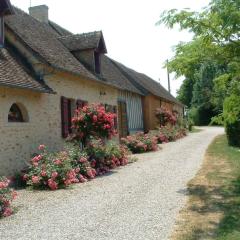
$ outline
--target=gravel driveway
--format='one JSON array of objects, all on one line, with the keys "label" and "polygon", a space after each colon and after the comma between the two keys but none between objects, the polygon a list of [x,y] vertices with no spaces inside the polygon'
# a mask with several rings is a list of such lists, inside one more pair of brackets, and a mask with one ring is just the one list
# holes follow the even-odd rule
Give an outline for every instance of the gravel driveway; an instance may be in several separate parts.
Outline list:
[{"label": "gravel driveway", "polygon": [[200,132],[191,134],[187,137],[176,142],[163,145],[161,151],[140,155],[138,162],[119,169],[106,176],[98,178],[88,183],[75,185],[72,189],[55,191],[56,192],[34,192],[22,190],[18,199],[15,204],[18,208],[18,212],[14,215],[0,221],[0,240],[27,240],[42,239],[47,240],[84,239],[89,240],[95,239],[101,240],[105,239],[112,240],[150,240],[154,239],[163,240],[167,239],[174,225],[178,211],[184,206],[187,198],[185,194],[187,182],[194,176],[200,167],[206,149],[215,136],[223,133],[223,128],[207,128]]}]

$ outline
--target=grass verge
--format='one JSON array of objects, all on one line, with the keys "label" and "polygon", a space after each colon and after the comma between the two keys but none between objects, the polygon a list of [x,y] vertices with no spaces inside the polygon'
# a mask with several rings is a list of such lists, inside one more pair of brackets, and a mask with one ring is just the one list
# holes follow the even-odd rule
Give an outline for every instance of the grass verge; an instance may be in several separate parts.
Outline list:
[{"label": "grass verge", "polygon": [[170,239],[173,240],[240,240],[240,149],[227,146],[227,141],[225,136],[218,136],[208,148],[202,168],[195,177],[195,178],[190,181],[188,185],[189,199],[187,204],[184,209],[180,212],[175,229]]},{"label": "grass verge", "polygon": [[198,128],[194,126],[193,126],[191,131],[189,132],[192,133],[197,133],[203,131],[203,130]]}]

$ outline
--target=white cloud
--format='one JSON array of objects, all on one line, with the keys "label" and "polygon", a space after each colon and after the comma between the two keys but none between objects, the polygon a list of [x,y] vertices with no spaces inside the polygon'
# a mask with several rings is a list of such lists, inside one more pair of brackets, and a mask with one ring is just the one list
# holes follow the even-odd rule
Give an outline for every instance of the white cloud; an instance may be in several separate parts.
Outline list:
[{"label": "white cloud", "polygon": [[[161,84],[167,88],[167,75],[166,70],[162,68],[164,61],[173,56],[172,47],[180,41],[189,41],[191,38],[191,34],[187,32],[180,32],[176,29],[170,30],[162,26],[155,26],[162,11],[174,8],[180,9],[185,8],[190,8],[194,10],[198,10],[208,4],[209,0],[199,0],[195,1],[189,0],[137,0],[100,0],[90,0],[86,1],[80,0],[25,0],[11,0],[12,4],[26,11],[27,11],[31,1],[32,6],[43,4],[49,5],[49,15],[51,20],[75,33],[79,33],[99,30],[103,30],[109,56],[138,71],[145,73],[156,80],[160,79]],[[172,93],[175,95],[176,91],[181,84],[182,80],[173,80],[173,76],[171,76]]]}]

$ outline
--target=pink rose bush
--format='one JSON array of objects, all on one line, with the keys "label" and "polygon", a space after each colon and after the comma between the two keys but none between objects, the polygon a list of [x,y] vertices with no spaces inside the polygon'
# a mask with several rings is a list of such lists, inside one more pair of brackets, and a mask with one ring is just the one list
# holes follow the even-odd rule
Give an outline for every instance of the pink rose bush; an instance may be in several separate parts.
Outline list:
[{"label": "pink rose bush", "polygon": [[47,189],[56,190],[60,188],[68,186],[79,181],[76,175],[75,171],[72,167],[68,152],[64,151],[54,154],[49,153],[44,145],[40,145],[38,149],[41,152],[31,159],[29,169],[28,167],[27,172],[23,176],[23,180],[26,181],[27,185],[31,186],[36,189]]},{"label": "pink rose bush", "polygon": [[31,159],[29,167],[25,172],[22,177],[26,184],[36,189],[45,189],[56,190],[60,188],[64,188],[76,183],[82,183],[94,179],[96,176],[101,175],[119,166],[125,166],[128,162],[127,154],[128,153],[125,147],[114,144],[103,144],[101,140],[95,140],[88,144],[85,150],[80,150],[78,144],[68,144],[63,151],[56,153],[49,153],[45,147],[39,147],[39,153]]},{"label": "pink rose bush", "polygon": [[71,164],[75,172],[76,176],[79,181],[79,182],[83,183],[89,180],[94,179],[97,175],[97,173],[95,169],[95,165],[92,165],[89,160],[89,157],[85,151],[80,151],[79,147],[75,145],[68,145],[67,150],[71,159]]},{"label": "pink rose bush", "polygon": [[133,153],[142,153],[150,151],[154,151],[158,150],[158,147],[157,142],[158,144],[157,138],[156,136],[152,136],[148,134],[145,134],[141,132],[135,134],[133,135],[125,137],[127,138],[122,138],[121,140],[123,144],[127,146],[129,150]]},{"label": "pink rose bush", "polygon": [[107,172],[111,169],[128,164],[128,158],[129,152],[125,146],[119,145],[111,142],[106,144],[104,144],[102,140],[92,140],[88,145],[86,148],[86,151],[89,157],[89,160],[91,164],[91,166],[95,168],[96,170],[97,175],[101,175],[106,173]]},{"label": "pink rose bush", "polygon": [[167,143],[170,142],[175,141],[186,136],[187,134],[187,130],[183,127],[177,126],[168,126],[170,125],[159,128],[158,130],[154,130],[149,133],[151,135],[156,137],[159,144],[163,143]]},{"label": "pink rose bush", "polygon": [[116,130],[114,124],[114,119],[116,118],[116,114],[109,112],[106,111],[103,105],[99,104],[91,104],[77,109],[76,108],[74,117],[72,119],[72,125],[73,133],[71,137],[72,139],[79,140],[85,144],[89,139],[92,136],[96,138],[107,138],[109,139],[116,134]]},{"label": "pink rose bush", "polygon": [[10,182],[7,178],[3,177],[0,177],[0,218],[3,217],[7,217],[13,214],[13,210],[11,206],[11,202],[16,198],[17,194],[17,193],[9,188],[9,184]]},{"label": "pink rose bush", "polygon": [[158,143],[164,143],[174,141],[183,137],[187,135],[187,132],[185,127],[184,126],[184,121],[183,119],[179,117],[178,113],[176,111],[172,111],[166,108],[162,107],[161,108],[157,108],[155,114],[159,122],[160,128],[158,125],[157,129],[159,130],[150,131],[152,132],[150,134],[157,137]]},{"label": "pink rose bush", "polygon": [[161,107],[159,108],[157,108],[155,112],[155,116],[156,116],[159,122],[160,126],[160,127],[168,125],[168,124],[172,125],[176,125],[177,121],[177,113],[167,109],[168,108]]}]

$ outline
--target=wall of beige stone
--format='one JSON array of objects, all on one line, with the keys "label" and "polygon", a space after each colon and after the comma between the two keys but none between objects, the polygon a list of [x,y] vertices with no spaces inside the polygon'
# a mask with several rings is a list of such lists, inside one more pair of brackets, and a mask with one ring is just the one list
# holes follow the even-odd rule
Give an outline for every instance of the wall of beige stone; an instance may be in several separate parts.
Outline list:
[{"label": "wall of beige stone", "polygon": [[[74,99],[81,99],[86,100],[90,103],[95,103],[99,102],[113,105],[117,105],[117,97],[118,93],[116,89],[98,83],[64,74],[54,74],[45,77],[45,81],[57,94],[44,94],[35,92],[28,90],[0,87],[0,171],[0,175],[11,175],[24,167],[39,144],[46,144],[50,150],[57,150],[61,148],[64,142],[61,135],[61,119],[60,98],[63,96]],[[18,103],[23,106],[27,110],[29,121],[22,123],[12,123],[8,122],[8,113],[10,108],[13,103]],[[106,92],[106,95],[100,95],[100,91]]]}]

